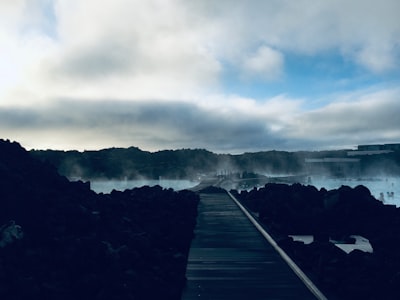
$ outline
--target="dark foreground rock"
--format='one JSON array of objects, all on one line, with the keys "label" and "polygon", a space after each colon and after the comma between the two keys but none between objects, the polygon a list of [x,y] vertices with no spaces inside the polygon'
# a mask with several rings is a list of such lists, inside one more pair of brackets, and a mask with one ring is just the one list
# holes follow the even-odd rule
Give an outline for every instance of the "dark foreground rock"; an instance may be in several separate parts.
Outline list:
[{"label": "dark foreground rock", "polygon": [[[328,191],[324,189],[318,190],[312,186],[276,184],[268,184],[263,188],[246,192],[236,193],[240,200],[249,208],[258,215],[260,220],[274,237],[279,244],[331,299],[400,299],[400,212],[398,208],[383,204],[372,196],[367,188],[360,186],[353,188],[345,186],[335,190]],[[348,254],[337,247],[330,241],[334,240],[349,243],[355,243],[350,235],[360,235],[370,240],[373,249],[373,253],[354,250]],[[307,244],[294,240],[288,235],[314,235],[314,242]]]},{"label": "dark foreground rock", "polygon": [[177,192],[156,187],[146,187],[107,194],[97,194],[90,190],[90,184],[81,182],[69,182],[65,177],[59,176],[54,167],[33,159],[19,144],[0,140],[0,299],[180,299],[180,294],[185,282],[185,271],[188,253],[196,220],[198,196],[188,191]]}]

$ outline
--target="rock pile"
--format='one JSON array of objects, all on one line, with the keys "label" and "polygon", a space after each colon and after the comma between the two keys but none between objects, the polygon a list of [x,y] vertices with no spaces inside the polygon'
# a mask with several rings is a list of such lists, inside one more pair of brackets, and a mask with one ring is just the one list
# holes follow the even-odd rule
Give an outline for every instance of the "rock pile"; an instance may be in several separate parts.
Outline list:
[{"label": "rock pile", "polygon": [[[367,188],[363,186],[352,188],[345,186],[335,190],[328,191],[324,189],[318,190],[314,186],[275,184],[268,184],[262,188],[249,191],[235,192],[238,198],[251,210],[258,215],[259,219],[278,242],[278,243],[315,282],[332,299],[400,299],[400,212],[398,208],[383,204],[372,196]],[[329,242],[331,239],[348,243],[355,243],[350,235],[359,235],[368,239],[372,245],[373,253],[354,250],[348,254]],[[312,235],[315,239],[310,245],[292,239],[289,235]]]},{"label": "rock pile", "polygon": [[197,213],[198,195],[188,191],[177,192],[159,187],[146,187],[107,194],[97,194],[90,190],[90,183],[70,182],[64,177],[60,176],[52,166],[35,160],[19,144],[0,140],[0,232],[1,236],[0,259],[0,299],[180,299],[180,294],[185,282],[185,269]]}]

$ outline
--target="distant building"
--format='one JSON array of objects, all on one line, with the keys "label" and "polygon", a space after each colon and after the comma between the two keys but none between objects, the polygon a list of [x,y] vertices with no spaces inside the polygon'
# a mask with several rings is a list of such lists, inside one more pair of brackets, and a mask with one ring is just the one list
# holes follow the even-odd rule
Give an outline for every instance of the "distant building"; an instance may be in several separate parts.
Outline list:
[{"label": "distant building", "polygon": [[375,144],[371,145],[358,145],[357,150],[353,151],[348,151],[347,154],[349,156],[371,155],[384,154],[390,153],[394,151],[399,151],[400,149],[400,144]]},{"label": "distant building", "polygon": [[348,151],[347,154],[349,156],[355,156],[366,155],[370,155],[385,154],[393,152],[392,150],[362,150],[360,151],[357,150],[353,151]]},{"label": "distant building", "polygon": [[358,145],[357,151],[380,151],[384,150],[389,151],[396,151],[400,150],[400,143],[394,143],[392,144],[382,144],[364,145]]}]

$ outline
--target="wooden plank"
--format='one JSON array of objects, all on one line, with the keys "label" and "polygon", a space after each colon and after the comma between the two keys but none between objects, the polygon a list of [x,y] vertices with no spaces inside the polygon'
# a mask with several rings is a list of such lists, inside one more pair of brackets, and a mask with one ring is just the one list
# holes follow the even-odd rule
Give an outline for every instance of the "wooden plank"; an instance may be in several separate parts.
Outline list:
[{"label": "wooden plank", "polygon": [[205,299],[220,300],[227,299],[231,300],[240,299],[315,299],[315,297],[290,268],[276,251],[256,229],[243,213],[227,194],[200,194],[199,212],[195,234],[195,238],[192,242],[186,274],[187,278],[187,284],[182,296],[182,300]]}]

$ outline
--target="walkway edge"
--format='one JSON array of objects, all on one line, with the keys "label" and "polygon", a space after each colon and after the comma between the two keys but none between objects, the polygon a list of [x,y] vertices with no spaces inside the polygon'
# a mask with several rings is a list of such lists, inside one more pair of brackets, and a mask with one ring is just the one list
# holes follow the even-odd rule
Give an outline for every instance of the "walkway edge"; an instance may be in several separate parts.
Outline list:
[{"label": "walkway edge", "polygon": [[247,210],[228,190],[227,192],[231,198],[238,206],[249,219],[253,224],[266,239],[274,248],[285,261],[289,266],[302,281],[313,294],[320,300],[328,300],[323,294],[308,277],[296,264],[284,251],[275,241],[264,229],[258,222]]}]

